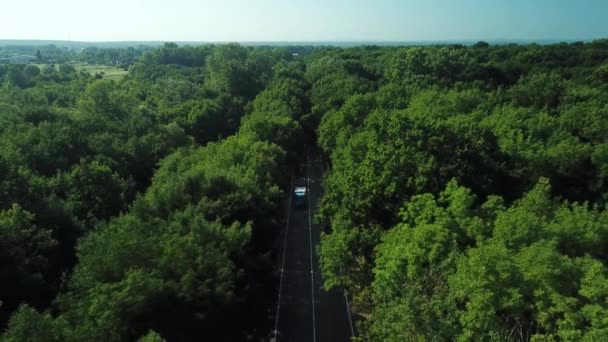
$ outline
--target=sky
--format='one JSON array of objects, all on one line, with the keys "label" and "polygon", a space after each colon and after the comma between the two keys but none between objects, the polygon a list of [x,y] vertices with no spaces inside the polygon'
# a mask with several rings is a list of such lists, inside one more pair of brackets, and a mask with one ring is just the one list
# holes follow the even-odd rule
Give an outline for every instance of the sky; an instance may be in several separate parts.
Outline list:
[{"label": "sky", "polygon": [[558,39],[563,40],[584,40],[608,37],[608,0],[281,0],[107,0],[94,2],[78,0],[4,0],[0,10],[0,39],[26,39],[92,41],[194,41],[217,42],[233,41],[242,42],[269,41],[407,41],[485,40],[501,39],[526,40]]}]

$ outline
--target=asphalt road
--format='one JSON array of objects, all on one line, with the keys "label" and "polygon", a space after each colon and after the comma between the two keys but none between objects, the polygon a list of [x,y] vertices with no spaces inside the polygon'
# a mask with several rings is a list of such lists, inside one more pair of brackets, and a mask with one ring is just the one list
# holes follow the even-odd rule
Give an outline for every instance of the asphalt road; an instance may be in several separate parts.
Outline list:
[{"label": "asphalt road", "polygon": [[322,281],[319,269],[316,247],[320,240],[321,227],[312,221],[318,206],[321,195],[321,181],[323,173],[322,161],[315,155],[311,154],[298,177],[307,177],[309,184],[309,205],[303,208],[295,208],[292,197],[289,208],[287,224],[283,232],[283,250],[278,264],[284,264],[281,282],[279,288],[280,292],[275,319],[276,331],[276,341],[336,342],[349,341],[354,332],[346,298],[343,291],[334,291],[328,292],[322,289]]}]

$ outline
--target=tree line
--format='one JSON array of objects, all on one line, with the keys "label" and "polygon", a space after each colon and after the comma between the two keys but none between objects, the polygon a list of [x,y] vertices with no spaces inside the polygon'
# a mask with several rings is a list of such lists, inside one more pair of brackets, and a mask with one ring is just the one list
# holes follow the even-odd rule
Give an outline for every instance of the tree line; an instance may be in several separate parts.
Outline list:
[{"label": "tree line", "polygon": [[608,198],[608,159],[606,83],[607,41],[582,44],[488,46],[482,42],[471,47],[447,46],[319,51],[310,61],[306,74],[311,84],[312,112],[319,122],[318,142],[332,163],[324,182],[325,193],[318,219],[333,229],[323,236],[319,251],[326,288],[346,287],[352,295],[362,339],[376,341],[433,340],[532,340],[597,341],[608,335],[607,268],[608,218],[605,205]]},{"label": "tree line", "polygon": [[[22,82],[15,82],[10,71],[31,66],[10,66],[3,76],[0,153],[1,290],[1,321],[7,328],[2,338],[7,341],[122,340],[153,339],[186,340],[203,337],[241,340],[267,333],[273,284],[273,240],[278,228],[284,190],[288,182],[288,164],[307,133],[300,125],[300,118],[308,109],[303,65],[281,50],[245,48],[234,44],[196,49],[167,44],[132,65],[130,75],[121,82],[105,81],[65,67],[55,71],[58,77],[48,78],[43,72],[27,74]],[[198,64],[188,62],[193,57]]]}]

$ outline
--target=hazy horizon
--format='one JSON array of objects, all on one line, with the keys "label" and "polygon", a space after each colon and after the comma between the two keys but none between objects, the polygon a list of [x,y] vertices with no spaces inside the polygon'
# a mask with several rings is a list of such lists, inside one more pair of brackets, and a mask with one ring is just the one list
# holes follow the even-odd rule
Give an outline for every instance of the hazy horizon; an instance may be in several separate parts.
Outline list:
[{"label": "hazy horizon", "polygon": [[0,40],[48,40],[94,42],[149,41],[154,42],[171,41],[216,43],[220,42],[432,42],[492,40],[507,41],[570,41],[599,39],[608,36],[608,23],[604,18],[608,10],[608,3],[598,0],[583,0],[575,2],[564,0],[540,0],[534,1],[464,0],[457,3],[449,0],[379,0],[293,1],[288,4],[277,0],[248,1],[244,0],[230,0],[221,2],[185,0],[144,2],[140,0],[128,2],[108,0],[102,5],[87,10],[77,0],[60,0],[52,2],[7,3],[3,6],[5,13],[10,13],[0,23]]},{"label": "hazy horizon", "polygon": [[571,42],[590,42],[595,40],[608,39],[608,34],[605,36],[600,36],[591,38],[571,39],[564,39],[557,37],[551,37],[534,39],[518,38],[506,38],[498,37],[494,38],[448,39],[407,40],[303,40],[217,40],[213,41],[197,40],[156,40],[152,39],[148,40],[72,40],[50,39],[22,39],[0,38],[0,45],[7,42],[19,42],[24,43],[29,42],[42,43],[53,42],[62,43],[83,43],[87,44],[104,43],[150,43],[161,44],[170,42],[175,43],[187,44],[191,43],[198,44],[222,44],[227,43],[262,44],[266,43],[273,44],[279,44],[283,43],[290,44],[305,44],[344,43],[348,44],[365,43],[392,44],[415,44],[456,43],[468,43],[472,44],[482,41],[490,43],[516,43],[520,42],[529,43],[539,42],[548,43]]}]

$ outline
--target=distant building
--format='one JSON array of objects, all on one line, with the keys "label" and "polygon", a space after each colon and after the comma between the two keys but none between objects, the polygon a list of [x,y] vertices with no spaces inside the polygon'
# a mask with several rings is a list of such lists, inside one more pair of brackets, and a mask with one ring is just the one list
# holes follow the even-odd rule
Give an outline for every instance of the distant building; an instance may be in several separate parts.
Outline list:
[{"label": "distant building", "polygon": [[38,60],[36,56],[28,55],[20,55],[18,56],[13,56],[4,58],[0,58],[0,63],[15,63],[20,64],[33,62]]}]

